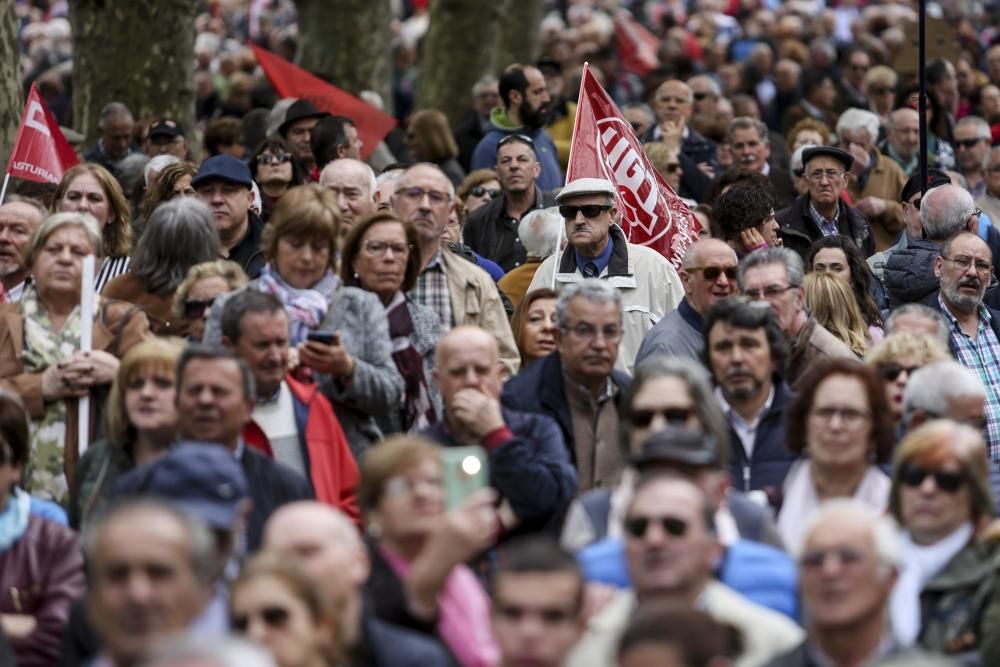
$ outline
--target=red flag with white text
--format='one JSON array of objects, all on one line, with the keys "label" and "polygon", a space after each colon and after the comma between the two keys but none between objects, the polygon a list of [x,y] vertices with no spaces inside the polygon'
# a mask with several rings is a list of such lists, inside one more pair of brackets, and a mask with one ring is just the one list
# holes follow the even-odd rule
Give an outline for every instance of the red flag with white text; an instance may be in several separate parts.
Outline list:
[{"label": "red flag with white text", "polygon": [[581,178],[604,178],[617,184],[616,208],[621,212],[620,224],[630,242],[657,250],[679,270],[687,248],[698,239],[701,226],[688,207],[664,180],[650,163],[629,122],[625,119],[585,64],[579,97],[566,182]]},{"label": "red flag with white text", "polygon": [[615,39],[622,68],[643,77],[661,65],[658,55],[659,40],[640,23],[633,18],[630,12],[621,8],[616,14],[614,18]]},{"label": "red flag with white text", "polygon": [[57,122],[45,106],[34,84],[32,84],[27,100],[16,140],[7,165],[6,173],[17,178],[38,182],[58,183],[67,169],[79,163],[79,159],[60,130]]}]

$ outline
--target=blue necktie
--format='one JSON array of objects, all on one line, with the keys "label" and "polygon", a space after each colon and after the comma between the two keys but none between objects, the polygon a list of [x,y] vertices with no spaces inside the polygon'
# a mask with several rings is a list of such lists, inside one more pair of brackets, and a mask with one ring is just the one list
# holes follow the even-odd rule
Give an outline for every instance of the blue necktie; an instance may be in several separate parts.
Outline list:
[{"label": "blue necktie", "polygon": [[594,278],[598,277],[599,273],[597,266],[594,262],[587,262],[583,268],[583,276],[586,278]]}]

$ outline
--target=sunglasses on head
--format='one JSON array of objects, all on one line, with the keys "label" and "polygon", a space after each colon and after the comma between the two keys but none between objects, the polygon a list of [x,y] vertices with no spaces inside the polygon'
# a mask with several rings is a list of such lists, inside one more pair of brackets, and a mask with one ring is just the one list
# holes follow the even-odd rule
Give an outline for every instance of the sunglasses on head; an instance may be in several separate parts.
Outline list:
[{"label": "sunglasses on head", "polygon": [[185,318],[189,320],[198,319],[204,316],[206,310],[210,308],[214,304],[215,298],[202,300],[188,299],[183,302]]},{"label": "sunglasses on head", "polygon": [[658,523],[663,531],[670,536],[680,538],[687,532],[687,522],[680,518],[668,516],[653,517],[643,516],[634,516],[625,519],[624,526],[629,535],[635,538],[641,538],[645,536],[651,523]]},{"label": "sunglasses on head", "polygon": [[[253,616],[259,616],[268,627],[278,629],[282,628],[286,625],[290,617],[290,613],[287,609],[276,606],[266,607],[256,612]],[[245,633],[249,626],[251,615],[234,615],[231,620],[231,626],[234,631],[241,633]]]},{"label": "sunglasses on head", "polygon": [[917,366],[903,366],[894,362],[879,364],[878,369],[883,378],[890,381],[894,381],[905,371],[908,376],[912,376],[913,373],[921,367]]},{"label": "sunglasses on head", "polygon": [[258,156],[258,163],[264,165],[269,165],[275,163],[280,164],[288,161],[292,158],[289,154],[283,153],[275,155],[273,154],[265,153]]},{"label": "sunglasses on head", "polygon": [[574,220],[577,216],[578,212],[582,212],[585,218],[591,219],[596,218],[603,212],[611,210],[612,206],[608,205],[588,204],[579,206],[569,205],[565,205],[559,206],[560,215],[567,220]]},{"label": "sunglasses on head", "polygon": [[497,144],[498,147],[502,146],[513,141],[517,141],[525,143],[533,148],[534,146],[534,142],[532,138],[527,135],[515,133],[513,134],[509,134],[500,139]]},{"label": "sunglasses on head", "polygon": [[636,409],[631,412],[630,416],[630,420],[633,426],[639,428],[644,428],[650,425],[656,415],[662,416],[665,421],[672,424],[686,422],[694,412],[691,408],[658,408],[656,409]]},{"label": "sunglasses on head", "polygon": [[488,189],[483,186],[479,185],[474,187],[470,190],[470,194],[475,197],[481,197],[488,194],[490,198],[496,198],[503,192],[499,189]]},{"label": "sunglasses on head", "polygon": [[916,488],[922,485],[927,476],[932,476],[938,489],[948,493],[956,493],[961,487],[965,480],[964,474],[959,473],[940,471],[934,471],[912,464],[903,464],[900,477],[902,483],[910,487]]}]

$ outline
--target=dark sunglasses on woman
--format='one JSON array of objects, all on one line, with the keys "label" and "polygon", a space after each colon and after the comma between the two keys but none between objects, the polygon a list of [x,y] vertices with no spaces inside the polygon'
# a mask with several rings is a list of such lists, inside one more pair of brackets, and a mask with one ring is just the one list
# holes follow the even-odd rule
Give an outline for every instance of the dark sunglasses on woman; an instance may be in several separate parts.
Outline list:
[{"label": "dark sunglasses on woman", "polygon": [[210,299],[200,300],[188,299],[183,302],[185,318],[189,320],[198,319],[204,316],[205,312],[214,304],[215,298]]},{"label": "dark sunglasses on woman", "polygon": [[503,191],[499,189],[488,189],[480,185],[473,187],[470,191],[470,195],[477,197],[481,197],[488,194],[491,199],[497,198]]},{"label": "dark sunglasses on woman", "polygon": [[273,163],[281,164],[289,161],[291,157],[288,153],[283,153],[275,155],[267,153],[259,155],[257,162],[262,165],[270,165]]},{"label": "dark sunglasses on woman", "polygon": [[[284,627],[287,623],[291,613],[285,608],[276,606],[272,606],[261,609],[252,615],[259,616],[268,627],[278,629]],[[234,631],[244,634],[249,626],[251,616],[247,615],[242,615],[238,616],[234,615],[231,620],[231,626]]]},{"label": "dark sunglasses on woman", "polygon": [[928,476],[933,477],[937,488],[947,493],[953,494],[958,492],[965,480],[964,474],[955,472],[935,471],[911,464],[904,464],[901,470],[900,480],[904,485],[914,488],[920,487]]}]

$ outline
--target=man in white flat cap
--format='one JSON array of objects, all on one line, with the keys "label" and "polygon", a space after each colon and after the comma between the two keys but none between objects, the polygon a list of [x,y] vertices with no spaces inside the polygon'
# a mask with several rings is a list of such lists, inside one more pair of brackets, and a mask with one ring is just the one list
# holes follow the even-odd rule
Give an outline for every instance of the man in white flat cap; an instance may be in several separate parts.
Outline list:
[{"label": "man in white flat cap", "polygon": [[[684,296],[683,285],[676,271],[662,255],[646,247],[628,243],[622,230],[618,225],[619,213],[614,204],[615,186],[609,179],[579,178],[567,184],[555,198],[564,221],[568,244],[562,254],[550,256],[541,264],[532,281],[528,291],[545,287],[556,288],[591,277],[605,280],[620,291],[623,308],[622,331],[615,367],[630,373],[644,336],[662,317],[673,311]],[[561,332],[561,336],[572,336],[574,332]]]}]

